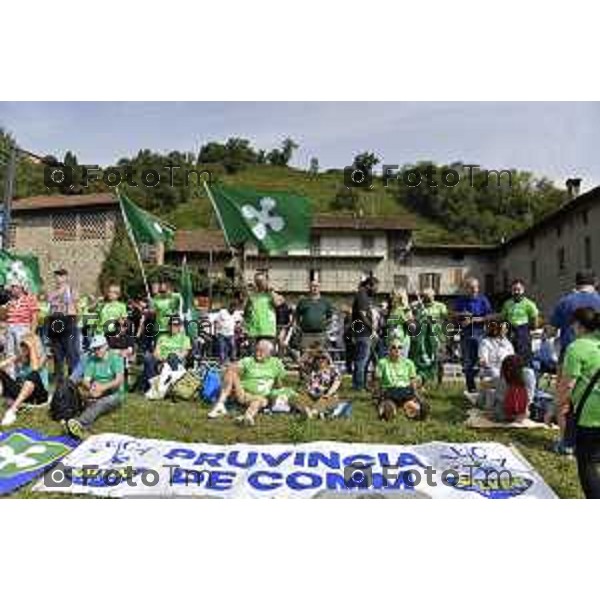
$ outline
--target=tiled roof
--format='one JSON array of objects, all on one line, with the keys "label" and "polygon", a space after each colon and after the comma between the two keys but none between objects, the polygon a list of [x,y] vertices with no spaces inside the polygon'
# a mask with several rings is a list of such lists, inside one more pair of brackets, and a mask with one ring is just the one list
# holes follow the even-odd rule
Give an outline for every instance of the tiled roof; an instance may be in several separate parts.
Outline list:
[{"label": "tiled roof", "polygon": [[73,195],[58,195],[36,196],[12,200],[12,211],[29,210],[45,210],[68,209],[97,206],[114,206],[119,203],[113,194],[105,193],[99,194]]}]

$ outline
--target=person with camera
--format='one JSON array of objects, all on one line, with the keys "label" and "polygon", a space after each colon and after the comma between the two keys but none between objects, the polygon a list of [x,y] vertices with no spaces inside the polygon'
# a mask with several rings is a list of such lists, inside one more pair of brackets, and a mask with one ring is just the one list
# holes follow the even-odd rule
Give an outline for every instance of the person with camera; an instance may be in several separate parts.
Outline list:
[{"label": "person with camera", "polygon": [[256,342],[254,356],[245,357],[238,362],[230,365],[224,373],[221,392],[215,405],[208,415],[209,419],[227,415],[227,410],[225,404],[228,399],[233,399],[246,409],[244,415],[239,419],[242,423],[252,426],[259,411],[267,407],[271,397],[286,373],[283,363],[279,358],[272,356],[274,347],[271,341],[263,339]]},{"label": "person with camera", "polygon": [[66,360],[69,376],[74,373],[80,361],[79,338],[77,323],[77,295],[70,283],[67,269],[61,268],[54,271],[55,281],[55,289],[48,294],[49,310],[50,310],[48,331],[54,358],[54,374],[56,378],[57,385],[61,385],[64,381],[64,364]]},{"label": "person with camera", "polygon": [[379,416],[384,420],[390,420],[394,418],[400,407],[408,419],[424,420],[428,413],[428,407],[417,394],[417,389],[419,382],[415,365],[410,359],[403,357],[402,352],[403,339],[392,339],[389,345],[389,355],[378,361],[375,372],[375,388],[373,396],[376,403]]},{"label": "person with camera", "polygon": [[373,316],[373,303],[377,292],[378,280],[374,276],[370,276],[360,283],[357,294],[355,295],[352,307],[352,326],[355,342],[355,351],[352,378],[352,388],[358,391],[365,390],[367,369],[372,354],[373,340],[376,336],[376,331]]},{"label": "person with camera", "polygon": [[78,383],[78,390],[86,407],[78,417],[67,420],[65,424],[66,431],[72,436],[78,439],[84,439],[87,435],[89,429],[98,418],[117,409],[123,403],[125,396],[125,386],[124,363],[120,353],[109,348],[107,339],[104,335],[98,334],[91,339],[89,354],[84,360],[83,371],[83,378]]},{"label": "person with camera", "polygon": [[274,291],[270,290],[268,279],[265,273],[257,272],[254,278],[255,292],[249,294],[245,304],[244,313],[244,320],[246,327],[246,333],[251,345],[254,346],[260,339],[267,339],[271,341],[275,341],[277,334],[277,328],[276,307],[284,302],[284,298],[279,294]]},{"label": "person with camera", "polygon": [[[30,333],[21,338],[18,353],[10,355],[0,362],[0,394],[9,400],[10,404],[1,421],[1,426],[10,426],[16,421],[18,409],[25,402],[37,405],[44,404],[48,401],[48,372],[46,368],[46,359],[41,342],[37,335]],[[8,371],[15,370],[14,378]]]},{"label": "person with camera", "polygon": [[156,347],[153,353],[147,353],[144,357],[144,365],[142,377],[142,391],[145,392],[149,390],[150,386],[150,380],[160,373],[163,364],[168,363],[172,370],[178,370],[181,366],[185,366],[192,347],[191,339],[185,331],[183,321],[179,318],[171,318],[170,323],[170,333],[160,336],[156,344]]}]

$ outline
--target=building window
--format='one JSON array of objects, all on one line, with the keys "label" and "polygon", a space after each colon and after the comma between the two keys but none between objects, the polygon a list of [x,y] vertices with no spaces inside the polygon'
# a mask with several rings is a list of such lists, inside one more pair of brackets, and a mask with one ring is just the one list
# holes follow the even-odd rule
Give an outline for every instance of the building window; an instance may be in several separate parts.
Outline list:
[{"label": "building window", "polygon": [[362,235],[361,238],[361,247],[363,252],[370,253],[374,250],[374,236],[372,235]]},{"label": "building window", "polygon": [[556,228],[557,237],[560,238],[562,235],[562,225],[558,224]]},{"label": "building window", "polygon": [[587,209],[582,211],[582,219],[583,225],[587,225],[588,223],[588,213]]},{"label": "building window", "polygon": [[592,269],[592,251],[591,238],[587,235],[584,240],[584,264],[586,269]]},{"label": "building window", "polygon": [[461,288],[463,284],[464,278],[463,269],[461,268],[457,268],[453,270],[453,285],[457,288]]},{"label": "building window", "polygon": [[530,250],[534,250],[535,248],[535,236],[532,235],[529,239],[529,246]]},{"label": "building window", "polygon": [[419,287],[421,292],[428,288],[432,288],[438,295],[440,289],[441,277],[440,273],[423,273],[419,275]]},{"label": "building window", "polygon": [[495,293],[495,278],[494,274],[487,274],[485,275],[484,284],[485,294],[488,295],[493,296]]},{"label": "building window", "polygon": [[82,213],[80,216],[81,240],[85,240],[106,239],[107,236],[106,231],[106,214],[102,213]]},{"label": "building window", "polygon": [[565,249],[564,247],[560,247],[558,250],[557,254],[558,270],[560,274],[564,271],[566,266]]},{"label": "building window", "polygon": [[76,214],[57,214],[52,216],[52,237],[53,241],[75,241],[77,237],[77,229]]},{"label": "building window", "polygon": [[15,248],[17,241],[17,225],[14,221],[10,221],[7,236],[7,248]]},{"label": "building window", "polygon": [[530,280],[531,284],[536,284],[537,280],[537,265],[536,260],[532,260],[530,264]]},{"label": "building window", "polygon": [[399,274],[395,274],[393,277],[393,285],[396,290],[401,289],[407,289],[408,287],[408,277],[407,275]]},{"label": "building window", "polygon": [[317,234],[315,234],[311,236],[310,254],[314,256],[319,256],[321,252],[321,236]]}]

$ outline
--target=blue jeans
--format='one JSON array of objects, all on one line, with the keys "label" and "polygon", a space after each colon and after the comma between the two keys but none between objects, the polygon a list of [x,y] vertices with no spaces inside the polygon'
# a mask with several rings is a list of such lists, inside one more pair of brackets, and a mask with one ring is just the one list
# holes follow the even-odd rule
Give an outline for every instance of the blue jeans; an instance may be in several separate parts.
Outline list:
[{"label": "blue jeans", "polygon": [[366,381],[366,372],[371,353],[371,339],[367,337],[365,338],[356,338],[355,343],[355,347],[354,364],[352,376],[352,386],[354,390],[364,390]]},{"label": "blue jeans", "polygon": [[483,336],[483,331],[472,330],[468,332],[468,335],[461,337],[461,348],[463,367],[468,391],[472,392],[476,391],[476,377],[479,370],[478,363],[479,359],[478,355],[479,345]]},{"label": "blue jeans", "polygon": [[142,391],[145,393],[150,387],[149,381],[158,374],[158,369],[159,361],[153,354],[148,352],[144,356],[143,368],[141,385]]},{"label": "blue jeans", "polygon": [[228,360],[235,360],[235,351],[234,340],[233,336],[226,336],[219,334],[217,337],[217,342],[218,354],[219,358],[222,363]]}]

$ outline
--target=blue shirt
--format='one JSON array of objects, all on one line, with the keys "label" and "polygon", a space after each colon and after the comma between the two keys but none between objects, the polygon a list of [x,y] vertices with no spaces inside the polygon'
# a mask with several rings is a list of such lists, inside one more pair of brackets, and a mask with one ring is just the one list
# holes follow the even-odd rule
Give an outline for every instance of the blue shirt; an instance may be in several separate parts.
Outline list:
[{"label": "blue shirt", "polygon": [[[455,312],[460,313],[468,312],[474,317],[484,317],[492,313],[492,306],[487,296],[480,294],[474,297],[470,296],[463,296],[458,298],[455,303]],[[479,332],[483,331],[484,323],[473,323],[463,329],[463,335],[467,335],[470,331]]]},{"label": "blue shirt", "polygon": [[560,329],[560,338],[561,356],[568,346],[576,338],[570,323],[573,313],[579,308],[590,307],[600,312],[600,294],[594,292],[574,291],[564,296],[560,299],[553,312],[550,322],[552,326]]}]

